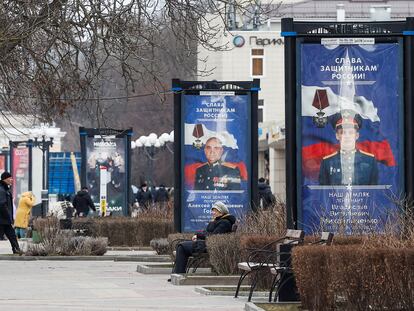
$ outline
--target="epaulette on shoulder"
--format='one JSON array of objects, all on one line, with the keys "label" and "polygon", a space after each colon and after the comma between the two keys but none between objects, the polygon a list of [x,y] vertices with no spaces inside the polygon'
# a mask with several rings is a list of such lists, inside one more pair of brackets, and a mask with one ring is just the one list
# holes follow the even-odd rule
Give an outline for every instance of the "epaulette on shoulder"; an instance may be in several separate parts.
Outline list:
[{"label": "epaulette on shoulder", "polygon": [[323,160],[330,158],[336,155],[337,154],[339,153],[336,151],[335,152],[324,157],[323,156]]},{"label": "epaulette on shoulder", "polygon": [[222,165],[226,167],[232,168],[233,169],[237,168],[237,165],[233,163],[227,162],[223,162]]},{"label": "epaulette on shoulder", "polygon": [[361,153],[371,157],[375,157],[375,155],[371,153],[361,150],[359,150]]}]

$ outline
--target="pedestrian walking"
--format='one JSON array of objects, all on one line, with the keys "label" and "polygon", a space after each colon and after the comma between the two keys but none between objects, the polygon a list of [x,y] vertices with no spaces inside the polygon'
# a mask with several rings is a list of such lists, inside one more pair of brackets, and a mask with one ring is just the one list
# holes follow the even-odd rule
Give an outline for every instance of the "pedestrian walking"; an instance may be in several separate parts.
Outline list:
[{"label": "pedestrian walking", "polygon": [[265,182],[267,181],[263,178],[259,178],[258,183],[258,188],[259,204],[261,208],[266,209],[273,206],[276,202],[276,199],[272,192],[270,186]]},{"label": "pedestrian walking", "polygon": [[164,209],[166,206],[169,200],[169,195],[168,191],[163,184],[160,184],[160,185],[156,191],[154,200],[159,206],[159,208]]},{"label": "pedestrian walking", "polygon": [[88,191],[88,187],[82,187],[81,191],[78,191],[73,200],[73,207],[75,208],[76,212],[76,216],[81,217],[87,217],[90,209],[95,212],[97,210],[96,209]]},{"label": "pedestrian walking", "polygon": [[13,223],[13,203],[12,193],[10,192],[10,188],[13,184],[13,180],[12,175],[8,172],[2,172],[0,179],[0,236],[6,235],[10,243],[12,248],[13,254],[17,254],[21,255],[22,253],[19,246],[15,232],[12,225]]},{"label": "pedestrian walking", "polygon": [[136,199],[138,203],[140,208],[145,210],[149,208],[150,207],[152,203],[153,197],[150,190],[148,188],[146,183],[143,183],[140,188],[140,189],[137,194],[137,198]]},{"label": "pedestrian walking", "polygon": [[16,211],[16,217],[14,223],[15,233],[18,238],[25,238],[26,236],[27,229],[29,225],[30,216],[32,208],[35,202],[35,197],[31,191],[22,193],[20,198],[18,207]]}]

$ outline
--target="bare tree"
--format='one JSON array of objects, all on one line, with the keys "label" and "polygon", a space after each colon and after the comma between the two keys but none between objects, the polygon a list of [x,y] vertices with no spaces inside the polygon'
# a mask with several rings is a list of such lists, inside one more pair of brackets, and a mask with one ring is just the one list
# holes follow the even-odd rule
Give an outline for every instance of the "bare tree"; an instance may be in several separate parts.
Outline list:
[{"label": "bare tree", "polygon": [[168,59],[183,71],[195,72],[194,63],[187,60],[196,57],[196,45],[201,44],[206,48],[215,50],[227,47],[218,45],[215,39],[219,33],[225,31],[223,24],[230,12],[248,15],[253,7],[255,16],[259,10],[258,0],[66,0],[3,0],[0,5],[0,110],[33,115],[46,120],[53,120],[80,104],[98,118],[102,115],[100,100],[105,94],[105,86],[114,82],[119,90],[119,96],[127,97],[138,89],[163,95],[166,88],[164,75],[172,69],[159,59]]}]

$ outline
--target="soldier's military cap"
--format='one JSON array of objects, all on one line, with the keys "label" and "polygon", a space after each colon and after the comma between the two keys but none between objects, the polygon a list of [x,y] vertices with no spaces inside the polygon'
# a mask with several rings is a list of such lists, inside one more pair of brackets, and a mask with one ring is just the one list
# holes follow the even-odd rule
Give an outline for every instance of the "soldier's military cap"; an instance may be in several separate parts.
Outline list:
[{"label": "soldier's military cap", "polygon": [[334,129],[337,130],[339,129],[352,127],[358,130],[361,128],[362,124],[362,119],[360,115],[352,111],[348,110],[344,110],[339,113],[337,113],[331,117],[331,123]]}]

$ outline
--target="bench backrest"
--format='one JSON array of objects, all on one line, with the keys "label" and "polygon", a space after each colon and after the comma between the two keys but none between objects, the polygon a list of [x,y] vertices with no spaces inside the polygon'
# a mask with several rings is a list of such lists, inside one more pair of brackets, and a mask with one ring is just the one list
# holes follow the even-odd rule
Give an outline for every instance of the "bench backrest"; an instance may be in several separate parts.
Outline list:
[{"label": "bench backrest", "polygon": [[302,230],[287,229],[284,240],[285,245],[286,244],[291,244],[289,243],[295,244],[299,244],[303,242],[304,236],[304,231]]},{"label": "bench backrest", "polygon": [[329,245],[331,245],[333,240],[334,234],[330,232],[322,232],[320,242],[320,244]]}]

